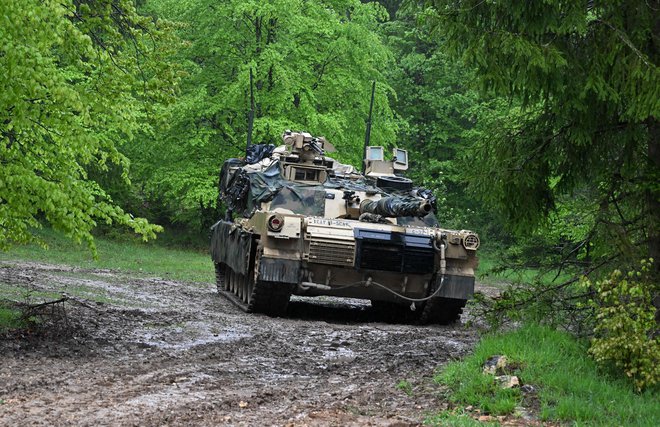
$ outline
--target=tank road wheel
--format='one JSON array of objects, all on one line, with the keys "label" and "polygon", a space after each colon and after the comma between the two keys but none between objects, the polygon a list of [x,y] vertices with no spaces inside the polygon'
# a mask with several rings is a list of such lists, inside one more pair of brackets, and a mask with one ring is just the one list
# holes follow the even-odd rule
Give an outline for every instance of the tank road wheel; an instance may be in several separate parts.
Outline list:
[{"label": "tank road wheel", "polygon": [[237,279],[237,286],[236,293],[239,299],[239,300],[244,301],[244,288],[245,278],[242,274],[236,273]]},{"label": "tank road wheel", "polygon": [[219,263],[215,263],[216,287],[218,292],[225,291],[227,290],[226,266]]},{"label": "tank road wheel", "polygon": [[258,247],[255,254],[255,261],[253,265],[254,271],[247,281],[247,286],[249,297],[247,304],[247,312],[262,313],[272,317],[281,317],[286,315],[288,304],[295,285],[291,284],[265,281],[259,279],[259,263],[264,248]]},{"label": "tank road wheel", "polygon": [[218,290],[234,303],[247,312],[262,313],[272,317],[285,316],[291,294],[295,285],[286,283],[268,282],[256,279],[258,267],[255,267],[254,271],[246,275],[239,274],[227,266],[222,264],[216,264],[216,278]]},{"label": "tank road wheel", "polygon": [[236,293],[236,284],[237,282],[236,273],[232,270],[231,269],[229,279],[230,277],[230,292],[234,294]]}]

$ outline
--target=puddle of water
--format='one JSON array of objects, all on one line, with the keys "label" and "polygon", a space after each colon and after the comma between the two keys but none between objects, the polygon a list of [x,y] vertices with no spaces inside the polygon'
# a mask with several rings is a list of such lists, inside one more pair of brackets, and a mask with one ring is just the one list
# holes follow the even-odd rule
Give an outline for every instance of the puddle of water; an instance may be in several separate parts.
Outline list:
[{"label": "puddle of water", "polygon": [[341,347],[336,347],[323,352],[323,359],[334,362],[348,362],[353,361],[356,357],[355,352],[347,348]]},{"label": "puddle of water", "polygon": [[166,386],[166,389],[147,394],[143,394],[125,402],[126,405],[131,406],[165,407],[175,402],[178,406],[183,401],[191,402],[206,399],[206,393],[194,391],[194,385],[202,380],[213,378],[205,374],[195,374],[192,378],[187,378],[183,381],[175,382]]},{"label": "puddle of water", "polygon": [[291,297],[291,301],[298,302],[302,302],[324,306],[331,307],[341,307],[357,309],[362,309],[370,307],[370,301],[362,299],[325,296],[312,297],[293,295]]},{"label": "puddle of water", "polygon": [[161,327],[156,329],[140,330],[136,331],[138,335],[137,340],[144,344],[166,350],[186,350],[198,346],[217,343],[225,343],[234,342],[246,338],[252,338],[252,334],[234,329],[221,330],[219,331],[205,323],[199,322],[188,322],[175,328],[167,327]]},{"label": "puddle of water", "polygon": [[443,338],[441,342],[443,346],[444,346],[451,350],[460,351],[465,351],[471,348],[471,344],[467,343],[463,341],[459,341],[447,338]]}]

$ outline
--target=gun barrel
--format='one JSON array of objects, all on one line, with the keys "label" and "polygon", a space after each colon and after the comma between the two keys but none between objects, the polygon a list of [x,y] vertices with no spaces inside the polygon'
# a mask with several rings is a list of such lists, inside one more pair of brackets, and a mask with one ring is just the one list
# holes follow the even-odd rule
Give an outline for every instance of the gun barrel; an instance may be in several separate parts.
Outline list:
[{"label": "gun barrel", "polygon": [[320,142],[316,139],[313,139],[313,140],[309,142],[309,147],[318,154],[321,155],[325,154],[324,153],[324,151],[319,143]]},{"label": "gun barrel", "polygon": [[426,216],[432,209],[431,203],[427,200],[408,199],[397,197],[385,197],[378,200],[364,200],[360,205],[360,213],[371,213],[387,217],[405,217],[409,216],[420,217]]}]

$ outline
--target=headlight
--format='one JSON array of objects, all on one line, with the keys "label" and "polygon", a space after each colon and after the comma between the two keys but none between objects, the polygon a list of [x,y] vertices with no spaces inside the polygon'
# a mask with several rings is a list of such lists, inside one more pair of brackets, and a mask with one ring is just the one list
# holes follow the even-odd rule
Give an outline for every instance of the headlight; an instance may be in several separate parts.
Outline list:
[{"label": "headlight", "polygon": [[463,241],[463,245],[466,250],[477,250],[480,245],[480,241],[478,235],[474,234],[475,233],[471,233],[464,236]]},{"label": "headlight", "polygon": [[273,232],[277,232],[281,231],[284,225],[284,217],[278,214],[275,214],[268,217],[267,224],[268,229]]}]

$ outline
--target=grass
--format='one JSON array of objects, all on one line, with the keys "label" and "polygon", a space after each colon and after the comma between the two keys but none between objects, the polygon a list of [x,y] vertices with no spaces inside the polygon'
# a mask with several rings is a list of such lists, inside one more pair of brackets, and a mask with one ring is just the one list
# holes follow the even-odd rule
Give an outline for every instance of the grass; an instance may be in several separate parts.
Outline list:
[{"label": "grass", "polygon": [[23,326],[22,315],[21,311],[10,307],[0,303],[0,333],[19,328]]},{"label": "grass", "polygon": [[499,424],[495,422],[485,422],[476,420],[469,414],[459,410],[460,411],[446,411],[439,414],[427,417],[424,422],[425,425],[440,426],[465,427],[481,427],[495,425]]},{"label": "grass", "polygon": [[61,297],[61,293],[57,292],[32,289],[24,286],[19,286],[3,283],[0,289],[0,299],[4,299],[12,301],[20,301],[27,302],[33,300],[37,300],[44,301],[57,299]]},{"label": "grass", "polygon": [[512,414],[515,407],[529,405],[518,388],[506,390],[500,388],[492,376],[481,373],[483,364],[492,355],[506,355],[513,374],[518,376],[522,384],[532,384],[538,391],[537,407],[541,421],[557,421],[574,425],[615,426],[660,426],[660,404],[656,390],[650,390],[643,394],[636,394],[631,383],[623,379],[613,378],[599,371],[593,361],[587,357],[586,344],[565,333],[555,331],[545,327],[532,325],[510,332],[487,336],[479,344],[472,355],[462,361],[452,363],[436,376],[436,381],[450,388],[449,399],[458,405],[470,405],[478,408],[484,413],[495,415]]},{"label": "grass", "polygon": [[[556,272],[552,271],[541,274],[539,270],[531,268],[521,269],[507,269],[497,273],[493,273],[493,269],[498,266],[497,253],[486,251],[478,251],[479,262],[479,266],[476,273],[479,282],[489,285],[504,285],[512,283],[532,283],[539,280],[542,283],[551,284],[555,278]],[[570,278],[568,274],[562,274],[554,281],[559,283]]]},{"label": "grass", "polygon": [[404,392],[406,395],[411,396],[413,395],[413,389],[412,384],[408,381],[406,380],[402,380],[397,383],[396,388]]},{"label": "grass", "polygon": [[94,259],[86,246],[75,244],[57,232],[50,230],[41,230],[38,234],[48,246],[47,250],[36,244],[32,244],[14,247],[8,252],[0,252],[0,260],[8,261],[15,260],[27,260],[58,264],[65,264],[87,269],[107,269],[120,270],[143,275],[150,275],[177,280],[209,283],[214,281],[213,265],[207,252],[199,250],[185,250],[170,248],[159,245],[158,241],[145,243],[140,241],[130,240],[119,240],[97,237],[96,242],[98,253],[98,260]]}]

